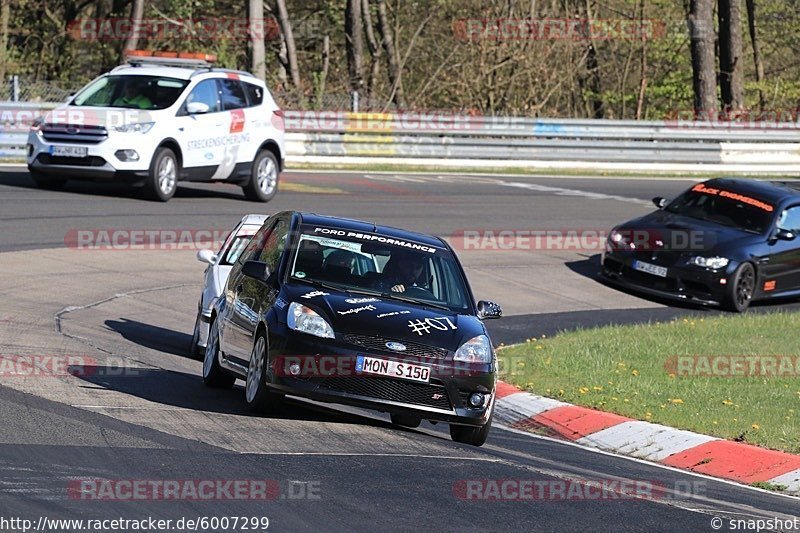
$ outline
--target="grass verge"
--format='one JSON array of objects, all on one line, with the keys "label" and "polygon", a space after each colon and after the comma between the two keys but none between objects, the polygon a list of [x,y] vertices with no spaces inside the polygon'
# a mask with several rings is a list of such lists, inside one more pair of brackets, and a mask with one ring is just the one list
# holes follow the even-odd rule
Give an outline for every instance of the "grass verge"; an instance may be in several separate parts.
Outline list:
[{"label": "grass verge", "polygon": [[800,454],[800,344],[795,336],[800,329],[800,313],[776,312],[703,318],[699,317],[677,319],[671,322],[607,327],[562,333],[552,338],[529,339],[526,343],[503,348],[499,352],[501,379],[530,392],[571,403],[718,437],[737,440]]}]

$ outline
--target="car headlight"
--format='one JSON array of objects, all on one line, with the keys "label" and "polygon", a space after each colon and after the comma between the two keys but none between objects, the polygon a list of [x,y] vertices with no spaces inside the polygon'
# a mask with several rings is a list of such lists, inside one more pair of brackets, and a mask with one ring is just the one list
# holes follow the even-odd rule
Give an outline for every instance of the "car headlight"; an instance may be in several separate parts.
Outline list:
[{"label": "car headlight", "polygon": [[313,310],[297,302],[292,302],[288,308],[287,323],[291,329],[324,338],[334,338],[335,336],[332,327],[318,314]]},{"label": "car headlight", "polygon": [[726,267],[730,261],[728,258],[716,256],[712,257],[695,256],[690,259],[689,263],[694,265],[714,269],[718,269]]},{"label": "car headlight", "polygon": [[135,123],[123,124],[118,126],[114,126],[112,130],[123,133],[147,133],[154,126],[155,122],[143,122],[139,123]]},{"label": "car headlight", "polygon": [[467,341],[455,352],[454,361],[458,361],[470,363],[492,363],[492,348],[489,339],[486,335],[479,335]]},{"label": "car headlight", "polygon": [[42,125],[44,121],[44,117],[40,116],[34,119],[31,124],[31,131],[36,132],[40,130]]}]

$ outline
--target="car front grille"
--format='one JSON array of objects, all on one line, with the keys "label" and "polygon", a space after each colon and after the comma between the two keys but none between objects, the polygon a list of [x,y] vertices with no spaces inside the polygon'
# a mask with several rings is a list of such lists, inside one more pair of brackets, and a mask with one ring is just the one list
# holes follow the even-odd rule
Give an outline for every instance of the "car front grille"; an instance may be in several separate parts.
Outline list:
[{"label": "car front grille", "polygon": [[104,158],[97,156],[76,157],[54,156],[46,153],[42,153],[36,159],[41,163],[47,165],[61,165],[68,166],[91,167],[103,167],[106,163]]},{"label": "car front grille", "polygon": [[51,124],[42,126],[41,133],[44,139],[49,142],[62,143],[97,144],[107,139],[108,135],[107,129],[101,126],[89,125]]},{"label": "car front grille", "polygon": [[448,410],[453,409],[446,389],[443,385],[434,383],[427,384],[410,382],[389,378],[365,376],[328,377],[321,382],[321,388],[353,395]]},{"label": "car front grille", "polygon": [[[397,355],[406,355],[426,358],[443,359],[447,357],[448,351],[445,349],[408,341],[395,341],[391,339],[375,336],[351,334],[344,334],[342,337],[345,342],[365,349],[371,352],[376,352],[387,353]],[[398,342],[406,346],[406,350],[402,351],[398,351],[390,350],[385,344],[389,342]]]}]

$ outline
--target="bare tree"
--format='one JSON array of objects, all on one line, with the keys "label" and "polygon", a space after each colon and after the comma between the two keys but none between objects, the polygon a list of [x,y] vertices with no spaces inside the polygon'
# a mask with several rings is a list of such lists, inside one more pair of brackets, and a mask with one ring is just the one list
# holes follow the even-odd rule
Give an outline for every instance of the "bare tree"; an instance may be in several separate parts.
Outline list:
[{"label": "bare tree", "polygon": [[361,0],[347,0],[345,12],[345,33],[347,58],[350,87],[351,91],[361,91],[364,82],[362,69],[363,59],[363,25],[361,4]]},{"label": "bare tree", "polygon": [[2,95],[2,91],[6,86],[6,74],[8,66],[8,42],[9,32],[10,10],[10,0],[0,0],[0,89],[0,95]]},{"label": "bare tree", "polygon": [[369,0],[362,0],[362,12],[367,42],[371,57],[370,74],[367,84],[367,101],[371,102],[375,88],[380,67],[381,53],[381,49],[376,38],[371,17]]},{"label": "bare tree", "polygon": [[266,28],[264,21],[264,15],[263,0],[248,0],[249,30],[249,34],[251,53],[251,71],[260,79],[265,80],[266,76],[266,69],[265,60],[266,54],[264,41],[265,37],[264,32]]},{"label": "bare tree", "polygon": [[744,106],[743,73],[743,46],[741,12],[741,0],[718,0],[719,38],[720,85],[723,109],[728,113],[737,114],[743,110]]},{"label": "bare tree", "polygon": [[598,119],[604,118],[604,104],[602,98],[602,89],[600,73],[600,69],[597,57],[597,52],[591,30],[593,26],[593,16],[591,6],[591,0],[586,0],[584,6],[587,21],[589,29],[587,38],[586,57],[586,66],[588,73],[588,87],[590,94],[589,103],[592,117]]},{"label": "bare tree", "polygon": [[127,37],[122,50],[121,59],[124,62],[126,53],[130,50],[136,49],[138,45],[139,32],[137,28],[141,25],[144,11],[144,0],[133,0],[131,15],[131,29],[130,33]]},{"label": "bare tree", "polygon": [[691,37],[691,52],[693,79],[694,103],[694,111],[697,116],[703,116],[717,111],[715,59],[715,39],[713,23],[713,0],[690,0],[690,7],[687,20]]},{"label": "bare tree", "polygon": [[285,64],[288,65],[289,73],[292,83],[296,88],[300,88],[301,83],[298,64],[296,44],[294,38],[292,25],[290,20],[285,0],[276,0],[279,22],[283,38],[283,44],[285,47]]},{"label": "bare tree", "polygon": [[766,106],[765,96],[763,86],[765,78],[765,74],[758,32],[756,12],[756,5],[755,0],[746,0],[746,5],[748,20],[748,26],[753,55],[753,59],[756,69],[756,80],[758,85],[759,103],[759,111],[763,113]]},{"label": "bare tree", "polygon": [[376,0],[378,11],[378,26],[382,39],[383,46],[386,53],[389,73],[389,79],[392,86],[393,99],[398,108],[403,108],[405,99],[402,84],[402,70],[399,63],[395,48],[392,29],[389,23],[388,18],[385,0]]}]

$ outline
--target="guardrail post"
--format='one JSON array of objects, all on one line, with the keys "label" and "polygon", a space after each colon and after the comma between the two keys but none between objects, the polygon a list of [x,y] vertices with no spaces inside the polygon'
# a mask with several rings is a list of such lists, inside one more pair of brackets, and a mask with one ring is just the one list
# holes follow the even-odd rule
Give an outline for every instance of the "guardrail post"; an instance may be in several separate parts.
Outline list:
[{"label": "guardrail post", "polygon": [[358,91],[353,91],[351,95],[351,108],[353,112],[358,112],[359,110],[359,95]]},{"label": "guardrail post", "polygon": [[15,103],[19,101],[19,76],[17,75],[13,75],[12,78],[12,99]]}]

